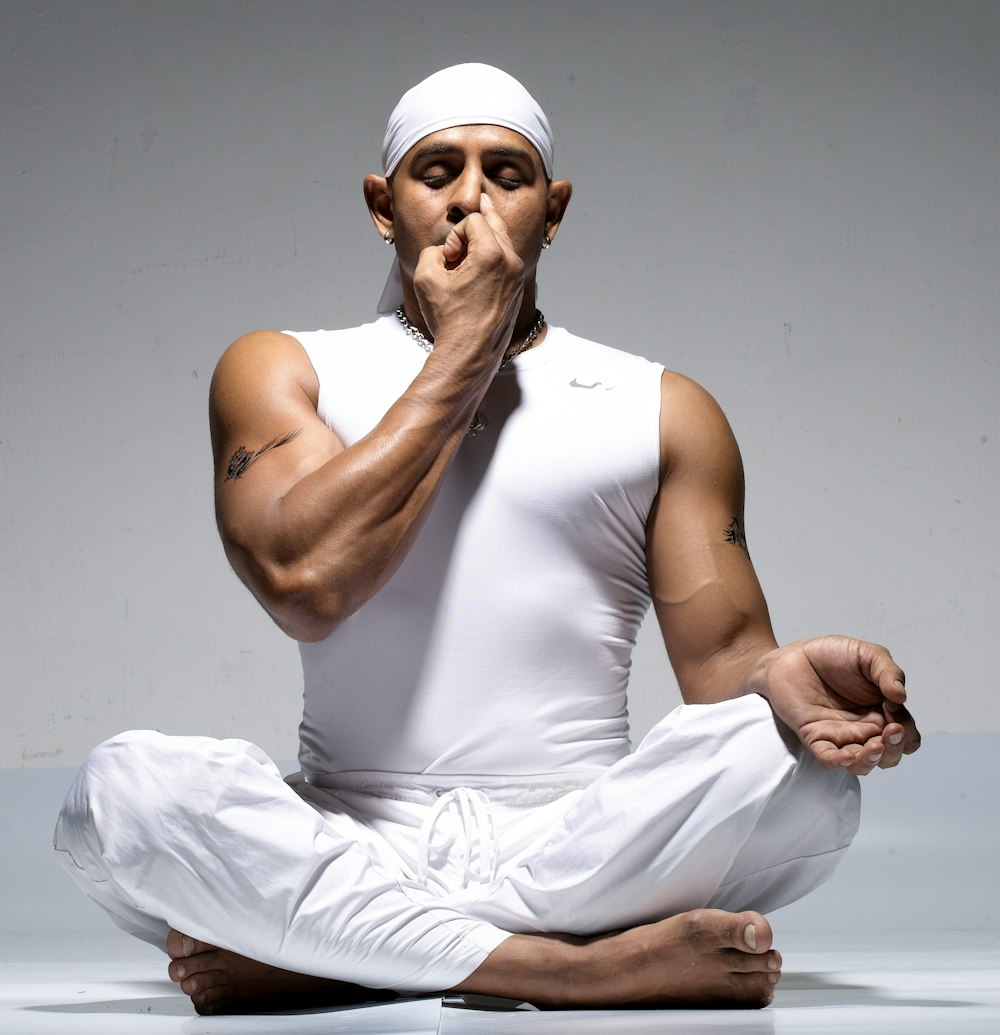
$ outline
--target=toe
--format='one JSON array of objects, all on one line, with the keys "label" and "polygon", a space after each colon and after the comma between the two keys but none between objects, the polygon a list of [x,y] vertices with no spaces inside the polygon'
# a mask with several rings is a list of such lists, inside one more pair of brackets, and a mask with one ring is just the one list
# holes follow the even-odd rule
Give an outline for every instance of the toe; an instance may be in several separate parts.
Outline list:
[{"label": "toe", "polygon": [[179,931],[171,929],[168,934],[166,942],[166,950],[171,959],[177,959],[190,954],[184,951],[183,936]]},{"label": "toe", "polygon": [[216,946],[193,938],[176,930],[171,929],[168,934],[166,945],[167,952],[171,959],[180,959],[215,949]]},{"label": "toe", "polygon": [[771,949],[773,933],[769,923],[763,915],[754,911],[734,913],[711,909],[700,909],[684,915],[688,940],[693,944],[725,950],[731,949],[762,956]]},{"label": "toe", "polygon": [[763,955],[771,949],[773,938],[773,933],[769,923],[762,915],[756,912],[749,911],[734,915],[734,921],[729,925],[732,946],[746,952]]},{"label": "toe", "polygon": [[775,949],[762,954],[749,953],[745,951],[734,950],[725,952],[727,964],[734,973],[741,974],[759,975],[780,974],[782,963],[780,954]]},{"label": "toe", "polygon": [[224,984],[224,975],[215,971],[205,971],[189,976],[180,982],[180,989],[191,998],[193,1002],[206,1002],[213,1001],[218,998],[219,990]]},{"label": "toe", "polygon": [[775,974],[767,972],[763,974],[751,974],[733,975],[733,1001],[741,1005],[762,1008],[767,1006],[773,1001],[778,978]]},{"label": "toe", "polygon": [[194,955],[181,957],[173,960],[168,966],[168,975],[172,981],[183,983],[185,979],[189,979],[196,975],[200,975],[219,970],[221,957],[219,950],[211,949],[207,951],[198,953]]}]

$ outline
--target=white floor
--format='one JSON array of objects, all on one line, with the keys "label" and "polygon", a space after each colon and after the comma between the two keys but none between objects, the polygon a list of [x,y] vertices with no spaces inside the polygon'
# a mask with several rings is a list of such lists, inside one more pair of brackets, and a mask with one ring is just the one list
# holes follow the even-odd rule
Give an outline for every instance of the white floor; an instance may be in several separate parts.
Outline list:
[{"label": "white floor", "polygon": [[239,1017],[198,1018],[187,1000],[165,976],[165,960],[154,951],[116,934],[62,939],[4,938],[0,949],[0,1031],[7,1035],[221,1035],[329,1035],[333,1033],[431,1035],[485,1035],[489,1033],[694,1033],[711,1032],[788,1035],[893,1033],[897,1035],[1000,1034],[1000,934],[985,932],[935,932],[931,934],[827,936],[824,947],[800,933],[781,942],[786,962],[785,975],[774,1004],[764,1011],[658,1011],[540,1012],[523,1009],[502,1012],[445,1005],[438,999],[376,1005],[366,1008]]}]

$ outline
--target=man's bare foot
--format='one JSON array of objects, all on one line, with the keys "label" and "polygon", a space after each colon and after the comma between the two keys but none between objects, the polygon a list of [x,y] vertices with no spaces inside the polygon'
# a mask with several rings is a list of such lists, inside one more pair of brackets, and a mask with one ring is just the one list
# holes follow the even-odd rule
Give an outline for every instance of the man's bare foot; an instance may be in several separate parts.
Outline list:
[{"label": "man's bare foot", "polygon": [[197,1012],[202,1015],[261,1012],[352,1004],[396,998],[396,993],[385,990],[375,990],[337,980],[314,977],[282,970],[196,940],[171,929],[167,941],[167,950],[172,962],[168,965],[168,974],[190,998]]},{"label": "man's bare foot", "polygon": [[[471,976],[451,991],[519,998],[542,1008],[687,1007],[766,1007],[781,976],[781,955],[771,948],[772,932],[768,921],[757,912],[732,913],[703,909],[613,934],[586,939],[557,935],[513,935],[501,944]],[[395,998],[394,992],[280,970],[171,931],[167,943],[170,979],[177,982],[200,1014],[261,1012],[359,1003]]]},{"label": "man's bare foot", "polygon": [[771,948],[772,932],[768,921],[757,912],[730,913],[705,908],[621,932],[586,940],[583,944],[531,935],[514,935],[501,944],[456,991],[518,997],[547,1008],[680,1007],[727,1007],[760,1008],[769,1005],[781,975],[781,956]]}]

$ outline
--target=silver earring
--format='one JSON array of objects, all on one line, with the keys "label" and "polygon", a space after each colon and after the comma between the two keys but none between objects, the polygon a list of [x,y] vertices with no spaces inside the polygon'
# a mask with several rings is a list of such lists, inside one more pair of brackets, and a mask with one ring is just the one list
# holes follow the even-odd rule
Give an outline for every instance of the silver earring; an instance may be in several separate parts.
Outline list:
[{"label": "silver earring", "polygon": [[552,242],[547,234],[543,235],[542,248],[544,249],[548,249]]},{"label": "silver earring", "polygon": [[389,231],[386,231],[383,236],[383,240],[387,245],[391,245],[395,242]]}]

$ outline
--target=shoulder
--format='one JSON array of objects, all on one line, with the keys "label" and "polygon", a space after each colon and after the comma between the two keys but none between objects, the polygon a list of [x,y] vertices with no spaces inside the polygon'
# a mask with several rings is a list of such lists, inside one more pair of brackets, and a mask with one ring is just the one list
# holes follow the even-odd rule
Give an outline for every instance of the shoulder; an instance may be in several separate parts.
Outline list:
[{"label": "shoulder", "polygon": [[316,373],[304,348],[294,335],[276,330],[258,330],[240,336],[224,351],[215,368],[209,391],[209,415],[214,440],[223,441],[229,433],[240,433],[261,423],[267,424],[274,420],[303,419],[317,410],[319,389]]},{"label": "shoulder", "polygon": [[317,353],[350,344],[365,343],[370,340],[379,323],[335,330],[319,330],[301,331],[265,329],[252,331],[237,338],[225,351],[219,361],[217,369],[225,373],[248,366],[271,366],[289,364],[308,364],[310,357]]},{"label": "shoulder", "polygon": [[300,342],[291,334],[275,330],[256,330],[239,337],[224,351],[216,366],[211,385],[211,398],[213,405],[223,401],[226,394],[231,391],[239,392],[244,389],[274,388],[285,382],[293,382],[305,388],[315,379],[308,357]]},{"label": "shoulder", "polygon": [[252,331],[237,338],[224,351],[216,366],[216,377],[236,374],[248,367],[272,366],[284,363],[300,361],[306,358],[306,354],[298,337],[288,332],[269,329]]},{"label": "shoulder", "polygon": [[713,471],[725,471],[732,474],[741,468],[738,446],[730,425],[720,405],[706,389],[690,378],[674,371],[664,370],[660,380],[661,403],[660,434],[663,472],[684,467],[697,467],[704,475]]},{"label": "shoulder", "polygon": [[665,410],[676,412],[678,416],[683,418],[698,417],[712,418],[722,415],[721,407],[710,393],[702,386],[691,378],[672,370],[663,369],[660,381],[661,399]]}]

